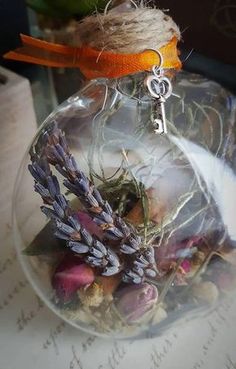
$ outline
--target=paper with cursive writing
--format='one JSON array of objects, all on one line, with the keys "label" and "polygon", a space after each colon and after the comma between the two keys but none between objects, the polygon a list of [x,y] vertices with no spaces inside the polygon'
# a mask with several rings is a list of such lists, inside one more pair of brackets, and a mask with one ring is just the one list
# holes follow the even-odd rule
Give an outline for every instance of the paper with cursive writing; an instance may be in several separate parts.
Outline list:
[{"label": "paper with cursive writing", "polygon": [[7,369],[31,368],[38,369],[126,369],[135,365],[135,369],[154,369],[158,368],[167,369],[177,368],[188,369],[230,369],[236,368],[236,353],[235,348],[236,328],[236,299],[230,299],[221,304],[210,316],[189,322],[182,326],[170,329],[167,333],[158,338],[147,337],[145,340],[139,341],[128,340],[124,341],[114,341],[102,339],[89,335],[70,326],[54,315],[38,298],[25,278],[11,248],[11,239],[7,239],[1,249],[0,268],[0,369]]},{"label": "paper with cursive writing", "polygon": [[[101,339],[82,332],[68,325],[49,310],[35,294],[23,273],[15,255],[11,233],[10,214],[12,184],[20,155],[19,150],[17,157],[7,157],[12,166],[12,171],[4,171],[4,182],[1,176],[1,217],[0,276],[0,369],[115,369],[125,369],[129,368],[142,369],[171,369],[175,368],[188,369],[231,369],[236,368],[236,298],[231,298],[222,303],[209,315],[169,329],[166,333],[157,338],[148,337],[144,340],[137,341],[133,340],[117,341]],[[22,152],[34,129],[35,123],[25,131],[25,141],[21,146]],[[16,119],[19,123],[20,117],[19,110],[11,122],[5,111],[5,117],[8,121],[8,127],[15,127]],[[11,129],[11,139],[15,133],[16,143],[23,126],[18,127],[19,131]],[[5,167],[5,162],[0,161],[0,170],[2,175]],[[30,125],[34,119],[32,111],[27,123],[21,122]],[[14,155],[15,145],[11,143],[12,152]],[[25,119],[25,110],[21,115],[21,119]],[[1,115],[1,125],[4,120]],[[28,107],[30,95],[27,99]],[[0,157],[4,154],[1,150]]]}]

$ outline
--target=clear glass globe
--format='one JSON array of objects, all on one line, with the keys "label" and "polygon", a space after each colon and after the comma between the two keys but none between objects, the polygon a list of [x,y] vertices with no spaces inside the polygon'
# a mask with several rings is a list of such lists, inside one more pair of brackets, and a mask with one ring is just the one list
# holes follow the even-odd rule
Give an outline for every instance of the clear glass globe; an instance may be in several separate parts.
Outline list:
[{"label": "clear glass globe", "polygon": [[151,98],[144,84],[145,73],[113,80],[102,79],[92,81],[56,109],[41,126],[22,162],[17,178],[13,203],[14,235],[19,258],[29,280],[38,294],[49,307],[63,319],[81,329],[100,335],[120,337],[160,334],[161,329],[213,307],[222,298],[233,292],[236,284],[236,254],[235,250],[236,232],[235,209],[236,203],[234,101],[231,95],[217,84],[201,77],[182,72],[173,81],[174,93],[165,103],[168,134],[154,134],[154,123],[157,108],[155,99]]}]

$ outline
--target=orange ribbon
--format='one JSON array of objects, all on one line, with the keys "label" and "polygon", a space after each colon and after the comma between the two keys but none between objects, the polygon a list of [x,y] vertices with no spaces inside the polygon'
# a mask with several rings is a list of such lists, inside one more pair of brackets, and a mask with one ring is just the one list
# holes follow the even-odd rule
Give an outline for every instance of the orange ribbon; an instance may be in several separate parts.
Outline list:
[{"label": "orange ribbon", "polygon": [[[149,50],[135,54],[118,54],[104,51],[100,51],[87,46],[75,47],[51,43],[20,34],[23,46],[4,55],[4,58],[52,67],[78,67],[87,79],[92,79],[100,77],[115,78],[151,69],[155,65],[160,65],[160,56],[155,51]],[[163,59],[163,68],[177,69],[181,69],[181,63],[178,57],[177,44],[178,40],[175,36],[169,43],[159,49]]]}]

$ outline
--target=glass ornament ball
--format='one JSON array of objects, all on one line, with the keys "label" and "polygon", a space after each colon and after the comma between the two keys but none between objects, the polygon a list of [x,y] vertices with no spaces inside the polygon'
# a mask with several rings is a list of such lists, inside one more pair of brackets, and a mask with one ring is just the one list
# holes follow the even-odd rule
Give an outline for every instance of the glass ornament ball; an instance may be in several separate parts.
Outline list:
[{"label": "glass ornament ball", "polygon": [[235,114],[233,97],[219,85],[200,76],[181,72],[172,80],[174,93],[165,104],[168,134],[159,135],[154,133],[157,103],[149,94],[144,84],[145,73],[110,80],[102,79],[91,81],[54,111],[41,126],[24,157],[17,178],[13,203],[14,235],[17,252],[26,275],[39,296],[59,316],[77,328],[99,335],[119,337],[157,335],[164,329],[199,314],[217,304],[222,298],[234,292],[236,281],[236,255],[235,250],[236,232],[234,210],[236,205],[235,158]]}]

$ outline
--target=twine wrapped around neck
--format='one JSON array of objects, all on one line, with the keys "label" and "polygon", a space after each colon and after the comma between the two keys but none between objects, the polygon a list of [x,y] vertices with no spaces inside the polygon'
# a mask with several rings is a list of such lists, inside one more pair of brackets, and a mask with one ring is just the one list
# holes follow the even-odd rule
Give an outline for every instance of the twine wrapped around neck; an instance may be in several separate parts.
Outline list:
[{"label": "twine wrapped around neck", "polygon": [[78,23],[75,33],[74,40],[74,45],[78,46],[87,45],[98,50],[129,54],[138,53],[148,49],[158,49],[165,45],[175,37],[180,40],[180,31],[178,27],[171,17],[167,15],[161,10],[154,8],[148,8],[143,6],[131,10],[118,12],[118,10],[114,9],[104,14],[95,14],[87,17]]}]

